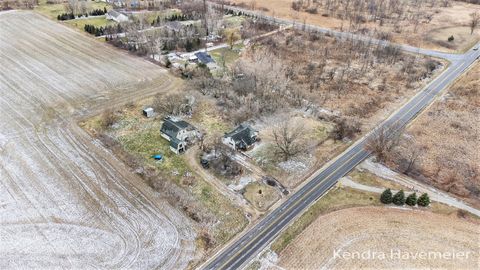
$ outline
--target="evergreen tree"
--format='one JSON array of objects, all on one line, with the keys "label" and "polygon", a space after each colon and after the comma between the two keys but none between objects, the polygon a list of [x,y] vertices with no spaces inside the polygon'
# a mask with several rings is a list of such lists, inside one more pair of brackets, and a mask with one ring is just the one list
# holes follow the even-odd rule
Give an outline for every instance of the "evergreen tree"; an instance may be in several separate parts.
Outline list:
[{"label": "evergreen tree", "polygon": [[419,206],[426,207],[430,204],[430,200],[428,195],[427,193],[423,193],[418,199],[417,201],[417,205]]},{"label": "evergreen tree", "polygon": [[405,204],[405,195],[403,190],[398,191],[393,197],[393,200],[392,200],[395,205],[401,206]]},{"label": "evergreen tree", "polygon": [[104,8],[104,14],[108,13],[107,12],[107,10],[105,6]]},{"label": "evergreen tree", "polygon": [[392,193],[390,189],[387,189],[381,194],[380,201],[385,204],[389,204],[392,203]]},{"label": "evergreen tree", "polygon": [[415,192],[411,194],[406,198],[406,204],[410,206],[415,206],[417,202],[417,197]]}]

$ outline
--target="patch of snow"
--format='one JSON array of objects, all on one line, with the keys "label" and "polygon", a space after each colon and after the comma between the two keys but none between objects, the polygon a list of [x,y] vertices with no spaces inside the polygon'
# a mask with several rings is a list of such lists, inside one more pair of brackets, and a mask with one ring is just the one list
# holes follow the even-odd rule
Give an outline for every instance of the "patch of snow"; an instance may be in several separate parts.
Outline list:
[{"label": "patch of snow", "polygon": [[279,258],[277,253],[269,249],[262,253],[262,254],[257,260],[260,264],[259,270],[268,270],[275,269],[281,270],[285,269],[277,265]]},{"label": "patch of snow", "polygon": [[278,163],[278,166],[285,171],[291,174],[298,173],[302,173],[308,170],[311,166],[311,159],[310,161],[308,157],[294,157],[289,160]]},{"label": "patch of snow", "polygon": [[253,182],[256,181],[254,177],[250,175],[246,175],[248,176],[242,176],[239,180],[237,185],[234,185],[232,184],[228,186],[231,190],[238,191],[239,191],[245,188],[248,184]]}]

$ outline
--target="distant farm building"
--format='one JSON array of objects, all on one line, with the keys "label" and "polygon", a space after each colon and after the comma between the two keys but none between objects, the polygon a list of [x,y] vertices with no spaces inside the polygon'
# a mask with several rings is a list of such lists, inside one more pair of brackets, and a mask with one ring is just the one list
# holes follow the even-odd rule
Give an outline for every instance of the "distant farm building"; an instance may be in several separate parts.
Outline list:
[{"label": "distant farm building", "polygon": [[170,117],[165,117],[164,121],[160,130],[161,136],[170,142],[170,148],[173,152],[177,154],[182,153],[186,150],[188,142],[192,142],[196,139],[198,135],[198,131],[191,125],[188,122]]},{"label": "distant farm building", "polygon": [[247,150],[251,148],[255,143],[258,139],[258,132],[249,125],[245,124],[241,124],[231,132],[225,134],[222,140],[224,144],[235,150]]},{"label": "distant farm building", "polygon": [[107,12],[106,15],[105,14],[107,20],[112,20],[118,23],[123,22],[125,22],[129,20],[127,15],[124,14],[114,10],[111,10]]}]

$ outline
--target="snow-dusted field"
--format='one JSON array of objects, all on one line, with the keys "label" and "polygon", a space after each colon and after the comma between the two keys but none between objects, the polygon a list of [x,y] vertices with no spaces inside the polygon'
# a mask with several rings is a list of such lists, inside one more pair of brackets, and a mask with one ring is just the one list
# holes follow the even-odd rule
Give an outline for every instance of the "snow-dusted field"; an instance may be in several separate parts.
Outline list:
[{"label": "snow-dusted field", "polygon": [[34,13],[14,11],[0,14],[0,268],[125,268],[148,269],[155,268],[174,269],[185,268],[194,253],[194,233],[188,219],[152,193],[140,179],[128,171],[123,164],[105,150],[75,124],[79,116],[98,111],[105,105],[111,106],[164,89],[172,89],[178,82],[161,69],[147,62],[107,47],[83,35]]}]

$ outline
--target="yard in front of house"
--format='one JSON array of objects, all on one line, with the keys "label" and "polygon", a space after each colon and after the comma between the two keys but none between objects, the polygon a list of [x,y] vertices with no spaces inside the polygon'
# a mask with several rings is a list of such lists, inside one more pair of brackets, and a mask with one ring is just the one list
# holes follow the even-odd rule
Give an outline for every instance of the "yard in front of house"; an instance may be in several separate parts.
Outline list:
[{"label": "yard in front of house", "polygon": [[[107,128],[102,127],[102,115],[98,115],[82,122],[81,126],[94,137],[100,138],[105,135],[113,139],[120,147],[109,147],[119,158],[123,159],[135,171],[144,177],[146,184],[148,184],[162,196],[174,196],[175,200],[189,203],[183,207],[189,208],[198,203],[198,208],[184,209],[187,215],[199,223],[199,230],[207,229],[211,234],[211,242],[199,236],[198,247],[206,252],[217,246],[221,245],[238,233],[248,224],[243,211],[234,205],[224,196],[212,187],[191,168],[184,155],[177,155],[169,149],[169,142],[160,135],[160,129],[162,121],[162,117],[145,118],[142,114],[142,109],[151,103],[151,98],[136,104],[130,104],[115,111],[116,119],[115,124]],[[161,154],[163,158],[160,162],[151,157],[157,154]],[[192,209],[203,209],[198,212]],[[172,205],[178,202],[172,201]],[[209,220],[198,220],[205,218]],[[169,182],[166,186],[164,182]]]}]

